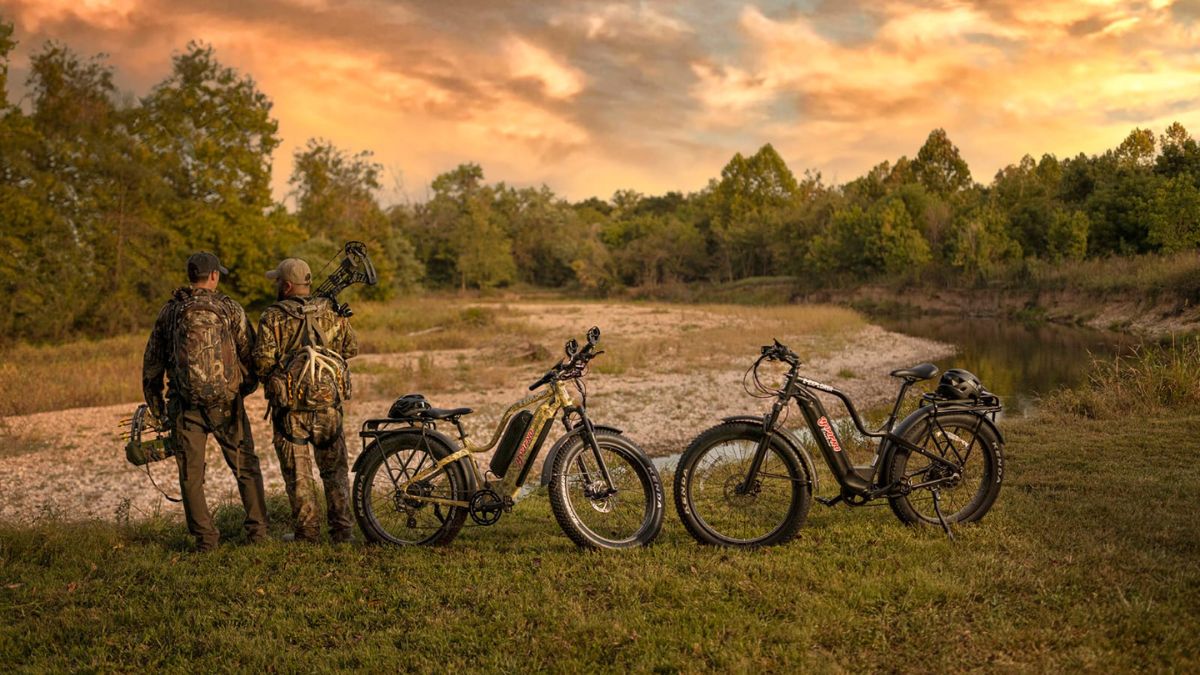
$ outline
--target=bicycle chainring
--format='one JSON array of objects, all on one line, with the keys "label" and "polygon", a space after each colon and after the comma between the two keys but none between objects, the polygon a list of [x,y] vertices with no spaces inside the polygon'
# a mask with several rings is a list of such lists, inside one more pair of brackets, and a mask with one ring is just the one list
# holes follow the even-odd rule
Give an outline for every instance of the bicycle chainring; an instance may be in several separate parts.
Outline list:
[{"label": "bicycle chainring", "polygon": [[479,525],[486,526],[495,524],[501,517],[506,507],[506,503],[495,491],[486,488],[475,493],[469,503],[468,512],[472,520]]}]

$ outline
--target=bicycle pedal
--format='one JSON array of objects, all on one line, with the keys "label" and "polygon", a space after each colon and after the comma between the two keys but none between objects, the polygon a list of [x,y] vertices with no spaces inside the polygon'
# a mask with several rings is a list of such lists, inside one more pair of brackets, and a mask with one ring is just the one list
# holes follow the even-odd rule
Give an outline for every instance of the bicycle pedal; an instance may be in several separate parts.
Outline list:
[{"label": "bicycle pedal", "polygon": [[838,495],[838,496],[831,498],[816,497],[817,501],[827,507],[833,507],[838,503],[844,500],[843,495]]}]

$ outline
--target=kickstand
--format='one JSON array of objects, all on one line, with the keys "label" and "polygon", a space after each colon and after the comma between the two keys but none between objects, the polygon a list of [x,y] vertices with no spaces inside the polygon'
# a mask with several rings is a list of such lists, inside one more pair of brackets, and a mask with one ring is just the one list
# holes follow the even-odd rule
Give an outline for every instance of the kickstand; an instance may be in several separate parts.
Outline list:
[{"label": "kickstand", "polygon": [[942,528],[951,541],[956,541],[955,537],[941,511],[940,504],[940,489],[934,488],[930,491],[932,492],[934,509]]}]

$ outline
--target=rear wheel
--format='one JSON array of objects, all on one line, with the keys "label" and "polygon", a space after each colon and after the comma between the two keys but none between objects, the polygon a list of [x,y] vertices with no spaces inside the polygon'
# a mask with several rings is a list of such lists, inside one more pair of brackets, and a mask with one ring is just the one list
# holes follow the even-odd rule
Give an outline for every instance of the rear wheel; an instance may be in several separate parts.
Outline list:
[{"label": "rear wheel", "polygon": [[792,447],[777,435],[772,433],[759,473],[751,485],[744,484],[754,456],[764,434],[761,426],[738,422],[721,424],[702,432],[682,455],[675,474],[674,495],[677,512],[689,533],[700,543],[728,546],[749,547],[779,544],[792,540],[806,518],[812,500],[812,477]]},{"label": "rear wheel", "polygon": [[592,447],[579,435],[556,454],[550,482],[550,501],[556,519],[566,534],[580,547],[596,549],[614,549],[641,546],[651,543],[661,531],[664,507],[663,487],[657,470],[639,447],[623,435],[605,430],[595,430],[595,437],[600,455],[611,479],[611,487],[604,478]]},{"label": "rear wheel", "polygon": [[450,454],[450,450],[437,441],[414,434],[388,436],[368,446],[363,452],[369,453],[361,470],[356,474],[353,489],[353,507],[359,526],[370,541],[398,545],[442,545],[452,541],[463,525],[467,512],[466,508],[428,501],[432,499],[463,501],[469,498],[466,477],[459,462],[454,462],[419,480],[412,480]]},{"label": "rear wheel", "polygon": [[910,524],[940,524],[935,506],[933,489],[937,490],[940,511],[947,523],[961,523],[978,521],[989,511],[998,496],[1003,476],[1002,446],[993,427],[977,415],[966,413],[935,414],[919,421],[901,434],[905,440],[953,464],[953,469],[916,452],[901,448],[896,451],[890,462],[887,482],[911,485],[948,478],[933,488],[920,488],[889,499],[892,510],[901,521]]}]

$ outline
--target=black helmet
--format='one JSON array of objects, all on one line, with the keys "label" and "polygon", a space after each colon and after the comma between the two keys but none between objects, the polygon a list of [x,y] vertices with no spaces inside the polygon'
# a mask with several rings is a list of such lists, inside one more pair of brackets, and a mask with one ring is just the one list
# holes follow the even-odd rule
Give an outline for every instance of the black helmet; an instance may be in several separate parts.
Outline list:
[{"label": "black helmet", "polygon": [[971,372],[961,369],[949,369],[942,374],[935,394],[943,398],[953,400],[977,399],[984,393],[984,389],[979,379]]},{"label": "black helmet", "polygon": [[407,394],[397,399],[392,405],[388,413],[388,417],[394,419],[400,419],[410,417],[418,410],[429,409],[431,406],[427,399],[421,394]]}]

